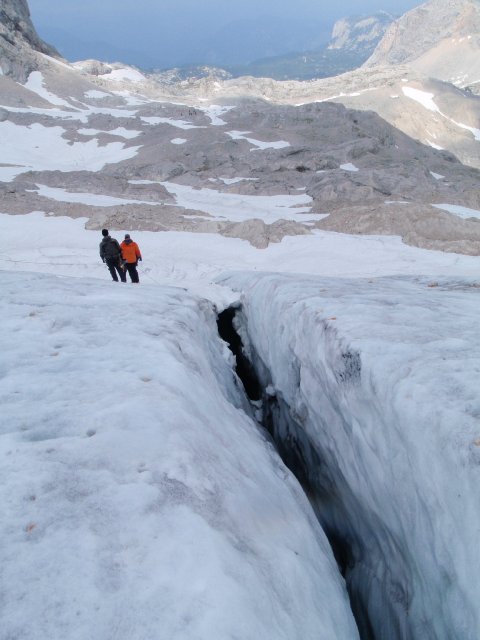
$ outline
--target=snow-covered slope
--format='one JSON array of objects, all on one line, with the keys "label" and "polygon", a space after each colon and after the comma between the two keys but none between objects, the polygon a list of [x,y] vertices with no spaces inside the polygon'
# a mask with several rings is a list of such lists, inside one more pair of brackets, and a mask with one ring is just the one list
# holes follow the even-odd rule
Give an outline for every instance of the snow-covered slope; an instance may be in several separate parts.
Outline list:
[{"label": "snow-covered slope", "polygon": [[219,280],[242,293],[242,313],[237,322],[266,390],[266,401],[274,417],[273,428],[287,458],[292,458],[301,476],[306,478],[320,518],[340,549],[348,583],[366,632],[371,623],[378,638],[409,638],[421,640],[475,640],[480,637],[479,598],[480,557],[476,550],[480,520],[480,408],[478,393],[480,381],[480,345],[477,328],[480,299],[479,281],[417,278],[345,279],[238,274]]},{"label": "snow-covered slope", "polygon": [[218,339],[213,305],[178,288],[115,288],[108,282],[2,272],[1,390],[2,426],[0,434],[1,566],[1,637],[83,640],[89,638],[137,640],[151,636],[182,640],[219,638],[313,640],[319,637],[347,640],[358,638],[344,588],[329,546],[301,489],[256,424],[248,416],[223,343]]},{"label": "snow-covered slope", "polygon": [[[167,284],[186,287],[222,306],[240,298],[231,285],[249,288],[266,269],[295,274],[300,301],[305,291],[304,273],[316,274],[314,288],[327,273],[335,277],[334,286],[343,295],[323,311],[341,318],[338,304],[357,310],[344,330],[346,343],[365,328],[384,336],[399,292],[412,309],[400,315],[402,322],[413,314],[420,339],[451,324],[469,340],[469,352],[476,354],[475,317],[468,327],[460,311],[447,304],[431,323],[431,313],[415,314],[415,301],[438,291],[435,287],[387,282],[382,288],[353,278],[400,274],[428,274],[429,285],[439,281],[439,274],[448,273],[467,284],[478,272],[478,258],[406,247],[398,238],[354,236],[318,231],[308,236],[289,237],[261,252],[242,240],[212,234],[135,232],[143,254],[140,286],[113,284],[98,256],[99,232],[84,229],[85,220],[36,214],[0,215],[2,316],[2,431],[0,447],[4,509],[1,590],[9,595],[1,615],[7,632],[24,640],[40,628],[40,637],[84,639],[100,628],[104,638],[136,639],[160,625],[174,638],[212,638],[212,627],[237,635],[242,615],[241,638],[273,637],[291,640],[316,639],[323,628],[327,638],[355,637],[332,559],[297,487],[244,410],[225,351],[217,340],[213,305]],[[267,342],[290,371],[291,353],[283,350],[287,336],[278,336],[289,314],[265,298],[256,311],[265,321],[257,341]],[[461,339],[447,344],[460,369],[457,390],[465,387],[461,372],[470,361]],[[225,268],[249,270],[249,277],[220,285],[211,283]],[[324,367],[316,345],[302,370]],[[378,315],[373,314],[373,299],[361,304],[365,287],[375,290]],[[376,488],[378,466],[365,483],[384,497],[383,487]],[[367,528],[377,525],[352,509],[352,517]],[[438,522],[438,540],[449,534],[448,519]],[[448,420],[452,409],[441,400],[436,410]],[[444,444],[432,437],[429,451],[434,457]],[[396,356],[385,339],[380,350],[384,358]],[[438,360],[427,361],[426,377],[432,376]],[[284,302],[292,303],[294,285],[290,282]],[[312,402],[323,393],[321,384],[312,390]],[[304,317],[294,304],[292,323]],[[31,274],[32,270],[57,275],[46,278]],[[346,636],[329,635],[330,624]],[[389,394],[389,388],[378,382],[379,394]],[[456,559],[466,540],[459,538]],[[416,412],[417,396],[408,407]],[[453,578],[452,592],[462,583]],[[420,407],[426,392],[417,397]]]}]

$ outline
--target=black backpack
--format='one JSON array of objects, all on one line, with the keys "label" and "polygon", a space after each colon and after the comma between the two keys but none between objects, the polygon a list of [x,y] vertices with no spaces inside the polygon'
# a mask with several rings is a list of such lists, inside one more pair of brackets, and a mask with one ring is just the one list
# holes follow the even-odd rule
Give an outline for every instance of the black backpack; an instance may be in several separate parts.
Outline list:
[{"label": "black backpack", "polygon": [[101,253],[102,257],[106,259],[115,258],[119,258],[121,255],[121,249],[119,244],[117,240],[107,236],[102,240],[101,247]]}]

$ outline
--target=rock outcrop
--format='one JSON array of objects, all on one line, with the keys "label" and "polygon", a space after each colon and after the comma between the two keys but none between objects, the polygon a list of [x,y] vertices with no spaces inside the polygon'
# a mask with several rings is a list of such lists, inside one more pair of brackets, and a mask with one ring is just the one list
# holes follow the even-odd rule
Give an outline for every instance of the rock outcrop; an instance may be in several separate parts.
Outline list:
[{"label": "rock outcrop", "polygon": [[463,86],[480,79],[480,3],[476,0],[432,0],[408,12],[392,24],[370,58],[366,61],[365,66],[408,64],[422,73]]},{"label": "rock outcrop", "polygon": [[353,52],[361,55],[370,51],[378,44],[385,34],[387,29],[394,19],[391,15],[385,12],[380,12],[372,16],[350,17],[342,18],[335,23],[332,33],[332,39],[328,46],[328,50],[337,51]]},{"label": "rock outcrop", "polygon": [[29,8],[26,0],[2,0],[0,11],[0,67],[2,75],[8,75],[19,81],[24,81],[30,72],[36,68],[37,64],[36,53],[60,58],[60,54],[51,46],[46,43],[39,37],[31,20]]}]

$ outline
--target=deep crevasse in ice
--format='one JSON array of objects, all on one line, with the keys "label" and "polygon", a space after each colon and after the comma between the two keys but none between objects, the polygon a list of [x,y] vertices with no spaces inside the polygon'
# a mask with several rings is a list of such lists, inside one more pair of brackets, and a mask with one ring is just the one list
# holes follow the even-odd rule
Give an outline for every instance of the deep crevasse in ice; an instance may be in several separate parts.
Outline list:
[{"label": "deep crevasse in ice", "polygon": [[[349,546],[350,559],[346,574],[351,590],[380,638],[414,638],[418,640],[477,640],[480,636],[480,555],[477,551],[480,528],[480,352],[478,333],[479,290],[473,283],[406,278],[387,278],[372,280],[271,275],[231,274],[218,280],[242,293],[241,333],[257,369],[298,424],[311,482],[318,484],[315,500],[326,530]],[[292,438],[287,428],[283,435]]]},{"label": "deep crevasse in ice", "polygon": [[0,567],[0,638],[139,640],[147,637],[190,640],[274,638],[278,640],[359,640],[343,583],[325,537],[301,489],[256,425],[245,412],[226,348],[218,338],[213,305],[178,288],[143,285],[139,288],[108,282],[2,272],[0,365],[2,419],[0,430]]}]

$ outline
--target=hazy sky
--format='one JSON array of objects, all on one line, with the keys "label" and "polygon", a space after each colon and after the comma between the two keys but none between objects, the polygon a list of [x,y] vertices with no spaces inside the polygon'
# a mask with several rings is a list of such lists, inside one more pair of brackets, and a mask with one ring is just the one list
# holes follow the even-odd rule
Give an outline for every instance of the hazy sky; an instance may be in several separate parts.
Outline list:
[{"label": "hazy sky", "polygon": [[[123,55],[121,61],[163,67],[190,62],[203,62],[202,58],[209,50],[211,55],[242,57],[244,62],[254,58],[260,49],[262,35],[270,45],[264,49],[275,54],[311,47],[325,40],[335,20],[344,16],[374,13],[383,9],[398,16],[421,3],[417,0],[338,0],[332,3],[319,0],[296,0],[287,3],[281,0],[244,0],[237,2],[226,0],[137,0],[133,2],[121,0],[29,0],[32,19],[40,35],[55,46],[67,57],[96,57],[105,50],[112,57]],[[235,54],[229,53],[229,43],[237,48]],[[239,43],[231,42],[238,36]]]}]

